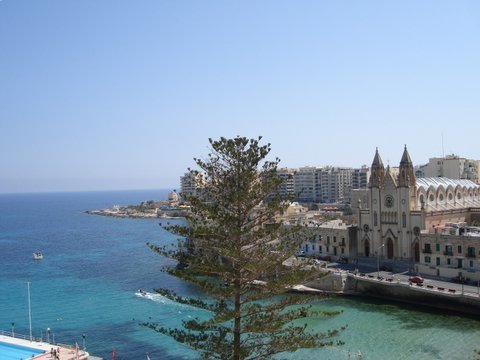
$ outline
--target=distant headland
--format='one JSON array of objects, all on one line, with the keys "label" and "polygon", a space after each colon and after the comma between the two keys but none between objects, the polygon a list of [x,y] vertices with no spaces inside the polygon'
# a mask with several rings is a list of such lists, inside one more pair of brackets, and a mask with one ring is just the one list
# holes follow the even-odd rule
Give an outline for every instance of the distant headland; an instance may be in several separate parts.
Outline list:
[{"label": "distant headland", "polygon": [[111,208],[95,210],[88,210],[84,212],[88,214],[124,218],[161,218],[165,219],[178,218],[184,218],[189,207],[184,205],[179,205],[178,201],[178,197],[175,190],[168,195],[168,201],[156,201],[152,200],[144,201],[137,205],[131,205],[125,206],[115,205]]}]

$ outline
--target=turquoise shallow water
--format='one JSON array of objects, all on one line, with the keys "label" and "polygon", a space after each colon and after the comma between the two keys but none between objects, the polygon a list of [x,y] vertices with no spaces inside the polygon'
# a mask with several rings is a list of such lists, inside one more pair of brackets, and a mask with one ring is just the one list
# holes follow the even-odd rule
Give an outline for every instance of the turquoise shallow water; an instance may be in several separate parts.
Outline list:
[{"label": "turquoise shallow water", "polygon": [[[50,336],[58,342],[82,345],[84,333],[87,349],[92,353],[109,360],[112,348],[116,349],[117,359],[144,359],[147,351],[152,359],[198,359],[198,354],[137,324],[143,321],[155,321],[167,326],[179,326],[181,321],[200,314],[196,309],[168,301],[157,294],[141,298],[134,293],[140,288],[151,292],[154,287],[166,287],[182,295],[203,296],[193,287],[160,271],[171,262],[151,252],[145,244],[149,242],[161,245],[175,241],[175,237],[161,229],[156,220],[118,219],[83,214],[84,210],[110,207],[114,204],[136,204],[143,200],[166,198],[167,191],[147,191],[0,195],[0,329],[10,331],[12,321],[17,332],[28,334],[27,280],[31,282],[32,314],[34,336],[46,338],[46,328],[51,328]],[[306,350],[284,356],[291,359],[356,359],[361,352],[363,359],[474,359],[474,349],[480,349],[480,321],[464,317],[414,309],[392,304],[388,305],[360,299],[334,298],[315,303],[314,307],[324,310],[341,310],[341,314],[332,318],[309,319],[309,324],[317,331],[348,326],[339,337],[347,344],[339,348]],[[31,253],[40,249],[45,255],[44,261],[34,261]]]}]

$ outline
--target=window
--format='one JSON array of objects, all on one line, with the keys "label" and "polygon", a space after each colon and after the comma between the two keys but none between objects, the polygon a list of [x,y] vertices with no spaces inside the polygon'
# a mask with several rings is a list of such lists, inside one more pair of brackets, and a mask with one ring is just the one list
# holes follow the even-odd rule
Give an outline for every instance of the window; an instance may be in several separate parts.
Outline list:
[{"label": "window", "polygon": [[374,226],[377,226],[377,212],[374,212]]},{"label": "window", "polygon": [[319,246],[319,253],[323,252],[322,251],[322,246]]},{"label": "window", "polygon": [[406,214],[404,211],[402,214],[402,225],[405,229],[406,225]]},{"label": "window", "polygon": [[438,253],[440,250],[440,244],[435,244],[435,249]]},{"label": "window", "polygon": [[334,236],[333,239],[334,242],[336,242],[336,236]]},{"label": "window", "polygon": [[446,244],[445,249],[444,255],[451,256],[453,256],[453,252],[452,247],[451,245],[447,245]]},{"label": "window", "polygon": [[458,254],[461,254],[462,252],[462,247],[463,246],[459,245],[457,247]]},{"label": "window", "polygon": [[315,249],[315,244],[312,244],[312,251],[316,250]]},{"label": "window", "polygon": [[451,259],[449,258],[447,258],[447,265],[451,265]]},{"label": "window", "polygon": [[341,254],[344,254],[344,248],[342,246],[341,250]]},{"label": "window", "polygon": [[425,253],[429,253],[433,252],[431,250],[431,246],[428,242],[427,244],[426,242],[424,251]]},{"label": "window", "polygon": [[327,245],[326,250],[327,254],[329,251],[329,247]]},{"label": "window", "polygon": [[475,257],[475,248],[473,247],[468,247],[467,250],[467,257]]},{"label": "window", "polygon": [[470,268],[473,268],[473,261],[471,260],[470,259],[469,264]]},{"label": "window", "polygon": [[438,266],[442,263],[439,261],[441,261],[439,257],[436,257],[436,265]]},{"label": "window", "polygon": [[426,256],[424,257],[425,263],[430,263],[431,261],[431,257],[430,256]]}]

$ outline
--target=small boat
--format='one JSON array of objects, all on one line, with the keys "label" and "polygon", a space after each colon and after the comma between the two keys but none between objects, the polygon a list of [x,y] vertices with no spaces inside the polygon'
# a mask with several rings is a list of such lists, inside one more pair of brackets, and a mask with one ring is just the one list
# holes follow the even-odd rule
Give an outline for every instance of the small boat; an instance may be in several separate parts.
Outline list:
[{"label": "small boat", "polygon": [[34,252],[33,255],[33,259],[36,260],[41,260],[43,259],[43,255],[42,253],[37,251],[38,252]]},{"label": "small boat", "polygon": [[147,293],[141,289],[139,289],[137,293],[144,297],[148,294]]}]

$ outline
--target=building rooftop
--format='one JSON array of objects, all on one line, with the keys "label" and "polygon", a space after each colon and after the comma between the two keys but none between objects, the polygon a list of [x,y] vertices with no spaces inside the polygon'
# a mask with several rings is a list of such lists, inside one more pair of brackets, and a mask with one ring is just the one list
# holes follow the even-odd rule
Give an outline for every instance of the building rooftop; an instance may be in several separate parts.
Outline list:
[{"label": "building rooftop", "polygon": [[458,187],[470,189],[480,189],[480,185],[477,184],[470,180],[464,179],[452,179],[441,177],[429,177],[425,178],[416,178],[416,184],[417,188],[423,188],[427,191],[432,186],[435,190],[441,187],[445,188],[450,187],[456,188]]}]

